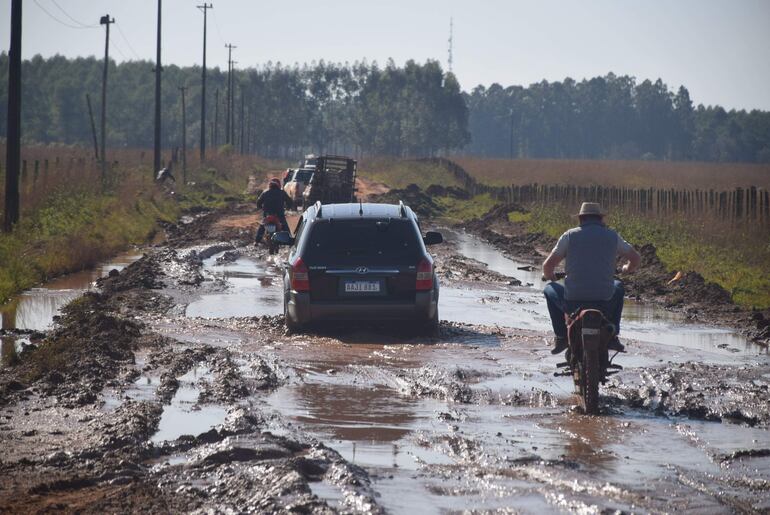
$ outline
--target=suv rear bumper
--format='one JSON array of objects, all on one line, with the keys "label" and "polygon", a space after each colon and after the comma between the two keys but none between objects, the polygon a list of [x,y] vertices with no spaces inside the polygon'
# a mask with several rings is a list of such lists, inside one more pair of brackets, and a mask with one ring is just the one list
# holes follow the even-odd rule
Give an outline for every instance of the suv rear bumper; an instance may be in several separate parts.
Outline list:
[{"label": "suv rear bumper", "polygon": [[363,320],[367,321],[390,320],[429,320],[435,316],[438,303],[438,296],[435,291],[421,292],[416,293],[414,302],[381,302],[371,301],[355,303],[320,302],[311,302],[309,293],[290,291],[287,305],[288,314],[296,322],[302,324],[325,321]]}]

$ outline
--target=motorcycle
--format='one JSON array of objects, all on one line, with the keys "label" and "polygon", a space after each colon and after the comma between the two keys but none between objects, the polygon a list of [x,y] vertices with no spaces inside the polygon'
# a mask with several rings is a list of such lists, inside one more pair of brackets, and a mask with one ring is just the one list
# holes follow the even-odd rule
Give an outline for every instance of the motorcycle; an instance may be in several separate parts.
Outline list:
[{"label": "motorcycle", "polygon": [[273,241],[273,235],[281,230],[282,226],[279,217],[275,215],[267,215],[264,219],[262,223],[265,229],[264,242],[265,240],[268,246],[268,251],[271,256],[277,253],[279,246],[276,242]]},{"label": "motorcycle", "polygon": [[557,368],[565,369],[553,375],[558,376],[572,376],[575,387],[575,393],[579,396],[582,408],[586,414],[595,415],[599,414],[599,384],[605,384],[608,377],[622,370],[622,366],[612,363],[612,359],[616,356],[617,352],[610,358],[608,344],[615,334],[615,327],[599,309],[581,308],[569,315],[565,315],[568,329],[568,348],[565,354],[566,361],[557,364]]},{"label": "motorcycle", "polygon": [[[585,413],[591,415],[599,415],[599,384],[605,384],[608,377],[621,371],[623,367],[612,362],[618,351],[610,358],[608,344],[616,334],[616,326],[607,319],[603,312],[590,302],[586,302],[570,314],[565,314],[567,329],[568,348],[565,352],[566,361],[556,364],[560,371],[554,373],[554,376],[572,376],[576,394]],[[562,278],[564,274],[557,274],[557,278]]]}]

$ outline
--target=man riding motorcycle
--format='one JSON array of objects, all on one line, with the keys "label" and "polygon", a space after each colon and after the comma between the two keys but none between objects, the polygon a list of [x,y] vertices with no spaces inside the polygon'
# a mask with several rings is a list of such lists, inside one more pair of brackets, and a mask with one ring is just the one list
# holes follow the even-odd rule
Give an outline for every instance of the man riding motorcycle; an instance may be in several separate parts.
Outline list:
[{"label": "man riding motorcycle", "polygon": [[[555,335],[552,354],[558,354],[568,347],[565,314],[570,314],[579,308],[591,307],[602,311],[609,321],[615,325],[616,335],[608,344],[608,349],[620,351],[625,349],[616,336],[620,331],[620,322],[623,306],[624,290],[621,281],[614,279],[616,261],[618,256],[628,260],[622,267],[622,272],[633,272],[639,267],[641,260],[639,253],[617,233],[604,225],[604,214],[599,203],[583,202],[578,216],[581,225],[565,232],[543,264],[543,278],[552,281],[545,287],[544,292]],[[556,282],[555,267],[566,258],[566,274],[564,286]]]},{"label": "man riding motorcycle", "polygon": [[[274,178],[270,181],[268,189],[261,194],[257,201],[257,209],[263,209],[263,218],[273,214],[279,218],[281,225],[281,230],[290,231],[286,218],[284,208],[289,209],[293,209],[293,203],[290,197],[281,189],[279,178]],[[265,230],[264,222],[262,223],[257,231],[255,243],[259,244],[264,236]]]}]

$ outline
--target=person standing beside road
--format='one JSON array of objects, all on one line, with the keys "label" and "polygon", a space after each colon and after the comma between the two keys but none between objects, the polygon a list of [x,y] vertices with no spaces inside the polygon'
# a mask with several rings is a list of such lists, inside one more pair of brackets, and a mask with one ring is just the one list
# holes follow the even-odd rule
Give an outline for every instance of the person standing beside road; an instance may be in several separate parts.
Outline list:
[{"label": "person standing beside road", "polygon": [[[616,326],[616,335],[608,345],[609,349],[619,351],[625,350],[617,337],[620,331],[620,322],[623,306],[624,290],[621,281],[613,279],[618,256],[628,260],[622,267],[622,272],[634,272],[641,264],[641,255],[617,233],[604,224],[605,213],[599,203],[583,202],[578,215],[580,225],[565,232],[543,264],[543,278],[552,282],[545,287],[544,292],[555,336],[551,353],[558,354],[567,348],[567,329],[564,315],[572,313],[584,303],[601,309],[605,316]],[[564,286],[556,282],[555,268],[566,258]]]},{"label": "person standing beside road", "polygon": [[[257,201],[257,209],[263,209],[263,218],[273,214],[279,218],[281,225],[281,230],[291,232],[285,214],[285,209],[293,209],[293,203],[290,197],[280,188],[280,179],[274,178],[270,180],[268,189],[262,192]],[[255,244],[259,244],[264,236],[265,228],[263,222],[259,228],[256,235]]]}]

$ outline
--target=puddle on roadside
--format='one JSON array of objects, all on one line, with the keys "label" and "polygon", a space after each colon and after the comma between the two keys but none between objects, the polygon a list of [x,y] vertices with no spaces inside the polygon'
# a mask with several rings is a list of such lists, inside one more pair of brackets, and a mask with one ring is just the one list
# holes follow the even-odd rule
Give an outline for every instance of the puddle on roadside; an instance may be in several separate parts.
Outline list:
[{"label": "puddle on roadside", "polygon": [[228,287],[226,291],[203,295],[197,300],[188,305],[185,313],[187,317],[217,318],[226,317],[244,317],[283,314],[283,288],[279,258],[273,256],[266,262],[247,257],[240,257],[234,262],[218,265],[215,261],[225,253],[220,253],[204,260],[203,271],[209,277],[225,281]]},{"label": "puddle on roadside", "polygon": [[[129,399],[134,400],[151,400],[155,398],[155,394],[157,389],[161,383],[160,376],[154,375],[142,374],[133,382],[131,386],[121,393],[112,389],[106,389],[103,393],[104,404],[103,409],[106,411],[113,411]],[[136,368],[142,369],[146,361],[144,356],[136,356]]]},{"label": "puddle on roadside", "polygon": [[175,440],[183,435],[197,436],[224,422],[227,412],[224,407],[216,405],[197,405],[200,389],[196,383],[202,379],[211,377],[211,371],[206,366],[200,366],[177,378],[179,386],[170,404],[165,406],[159,424],[157,432],[151,437],[150,442],[157,443]]},{"label": "puddle on roadside", "polygon": [[465,232],[460,232],[449,229],[441,229],[442,234],[445,234],[450,242],[455,242],[459,253],[466,257],[486,264],[488,269],[508,277],[516,278],[525,285],[529,283],[536,286],[540,283],[542,274],[536,265],[534,270],[527,270],[532,266],[530,263],[518,262],[508,258],[501,252],[493,246]]},{"label": "puddle on roadside", "polygon": [[131,251],[116,256],[98,265],[92,269],[74,273],[53,280],[40,287],[27,290],[21,293],[0,309],[1,321],[0,328],[9,329],[45,330],[51,327],[53,318],[65,304],[82,295],[85,291],[95,288],[95,280],[107,275],[111,269],[121,270],[143,256],[139,253]]}]

